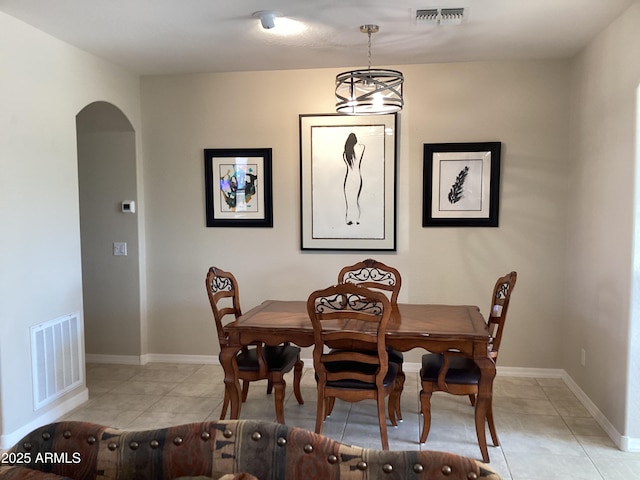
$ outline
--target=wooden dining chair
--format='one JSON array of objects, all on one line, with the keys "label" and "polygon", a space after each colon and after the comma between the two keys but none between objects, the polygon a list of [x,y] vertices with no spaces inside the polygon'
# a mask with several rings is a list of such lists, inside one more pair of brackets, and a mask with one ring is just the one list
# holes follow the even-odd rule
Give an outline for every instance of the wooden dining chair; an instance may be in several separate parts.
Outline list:
[{"label": "wooden dining chair", "polygon": [[[368,258],[360,262],[342,268],[339,273],[338,278],[338,283],[343,283],[347,282],[357,284],[372,289],[382,291],[388,295],[392,305],[397,304],[397,300],[402,283],[401,276],[398,270],[372,258]],[[402,420],[402,416],[400,402],[400,397],[403,389],[406,376],[403,370],[404,357],[402,352],[391,348],[387,349],[389,361],[397,364],[398,368],[397,385],[390,401],[391,406],[390,419],[393,425],[396,425],[396,420]]]},{"label": "wooden dining chair", "polygon": [[[425,443],[430,430],[431,418],[430,407],[432,392],[442,391],[455,395],[468,395],[472,406],[475,405],[480,375],[480,371],[473,359],[455,351],[447,351],[442,353],[423,354],[420,375],[422,388],[420,394],[420,404],[423,417],[423,428],[419,443]],[[493,361],[497,360],[511,295],[517,279],[517,273],[513,271],[497,280],[494,286],[489,314],[487,323],[491,340],[489,354]],[[499,445],[497,434],[494,423],[492,407],[492,400],[490,400],[486,417],[494,447]]]},{"label": "wooden dining chair", "polygon": [[[283,375],[294,369],[294,393],[299,405],[304,403],[301,392],[300,383],[304,364],[300,358],[300,348],[287,344],[275,346],[266,346],[261,343],[257,343],[253,346],[244,348],[239,351],[236,358],[238,367],[239,378],[242,382],[242,402],[246,402],[250,381],[268,380],[267,393],[271,393],[273,387],[276,416],[278,422],[284,424],[284,396],[286,383]],[[242,315],[239,297],[238,284],[233,274],[213,266],[209,270],[206,277],[206,287],[216,325],[220,347],[226,346],[228,342],[228,336],[225,330],[225,324],[235,320]],[[220,420],[225,418],[229,402],[226,390]]]},{"label": "wooden dining chair", "polygon": [[[389,450],[385,411],[385,397],[389,396],[394,389],[397,373],[397,365],[389,362],[385,342],[385,332],[391,313],[390,303],[386,296],[382,293],[349,283],[344,283],[313,292],[309,297],[307,303],[307,310],[313,326],[314,336],[313,360],[316,374],[318,395],[315,432],[321,434],[328,412],[328,407],[336,398],[349,402],[356,402],[367,399],[376,400],[381,440],[383,449]],[[343,348],[338,350],[325,348],[336,342],[344,343],[349,341],[368,346],[366,351]],[[335,324],[341,327],[336,331]],[[326,329],[327,324],[334,327]]]}]

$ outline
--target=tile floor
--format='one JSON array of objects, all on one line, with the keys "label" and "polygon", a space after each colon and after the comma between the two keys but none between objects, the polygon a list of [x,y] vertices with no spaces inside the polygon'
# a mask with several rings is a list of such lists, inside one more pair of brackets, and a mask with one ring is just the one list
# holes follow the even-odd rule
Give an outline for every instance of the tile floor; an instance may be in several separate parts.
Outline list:
[{"label": "tile floor", "polygon": [[[618,450],[561,379],[498,377],[494,384],[494,415],[502,447],[489,446],[491,464],[505,479],[518,480],[556,479],[561,480],[615,480],[640,478],[640,453],[626,453]],[[89,421],[126,429],[146,429],[218,418],[223,398],[223,375],[221,367],[216,365],[150,364],[143,366],[88,364],[87,377],[90,400],[62,418]],[[402,400],[404,421],[396,428],[388,428],[391,449],[421,449],[444,450],[480,459],[475,433],[472,408],[467,399],[436,392],[432,400],[432,428],[427,442],[421,446],[418,442],[421,424],[418,398],[419,386],[417,373],[408,373]],[[337,401],[333,414],[325,423],[323,434],[339,441],[371,448],[380,448],[377,419],[373,402],[350,404]],[[285,419],[288,424],[313,430],[315,421],[316,392],[313,371],[306,368],[302,382],[305,405],[298,405],[291,389],[292,376],[288,376],[285,410]],[[258,382],[251,385],[247,402],[243,405],[241,418],[259,418],[275,421],[272,395],[266,395],[266,382]]]}]

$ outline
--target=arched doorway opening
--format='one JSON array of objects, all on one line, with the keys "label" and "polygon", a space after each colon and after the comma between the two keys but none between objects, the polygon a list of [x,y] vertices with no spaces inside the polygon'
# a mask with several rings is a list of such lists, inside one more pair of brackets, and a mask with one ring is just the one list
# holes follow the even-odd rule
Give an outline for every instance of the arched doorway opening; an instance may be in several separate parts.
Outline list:
[{"label": "arched doorway opening", "polygon": [[122,202],[137,202],[136,153],[136,140],[134,128],[121,110],[107,102],[95,102],[82,109],[76,116],[78,155],[78,171],[85,343],[87,362],[120,363],[140,363],[141,354],[140,273],[139,237],[137,212],[123,212]]}]

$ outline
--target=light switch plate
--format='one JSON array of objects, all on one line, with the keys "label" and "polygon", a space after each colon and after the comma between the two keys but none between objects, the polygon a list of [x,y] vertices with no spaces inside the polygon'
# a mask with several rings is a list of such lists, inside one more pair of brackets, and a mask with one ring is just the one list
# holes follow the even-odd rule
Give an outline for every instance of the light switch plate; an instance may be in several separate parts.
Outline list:
[{"label": "light switch plate", "polygon": [[114,242],[113,245],[113,255],[116,256],[127,256],[127,243],[125,242]]}]

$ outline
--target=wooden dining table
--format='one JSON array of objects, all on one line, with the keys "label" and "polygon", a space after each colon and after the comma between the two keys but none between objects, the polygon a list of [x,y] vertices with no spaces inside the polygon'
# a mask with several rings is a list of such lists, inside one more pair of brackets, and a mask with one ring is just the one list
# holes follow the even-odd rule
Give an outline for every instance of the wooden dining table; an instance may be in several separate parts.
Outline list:
[{"label": "wooden dining table", "polygon": [[[393,304],[391,318],[387,326],[386,337],[387,346],[403,352],[418,348],[437,353],[455,349],[474,359],[481,372],[475,409],[475,426],[483,461],[489,462],[486,439],[485,420],[492,394],[492,384],[496,374],[495,362],[488,356],[488,349],[491,338],[485,321],[478,307],[465,305],[409,304]],[[241,411],[241,393],[236,356],[242,347],[259,342],[272,346],[287,342],[303,347],[308,347],[314,344],[313,328],[307,312],[306,301],[267,300],[224,327],[229,337],[227,344],[221,348],[219,358],[225,374],[224,383],[230,401],[231,419],[238,419]],[[345,327],[336,323],[336,329]]]}]

